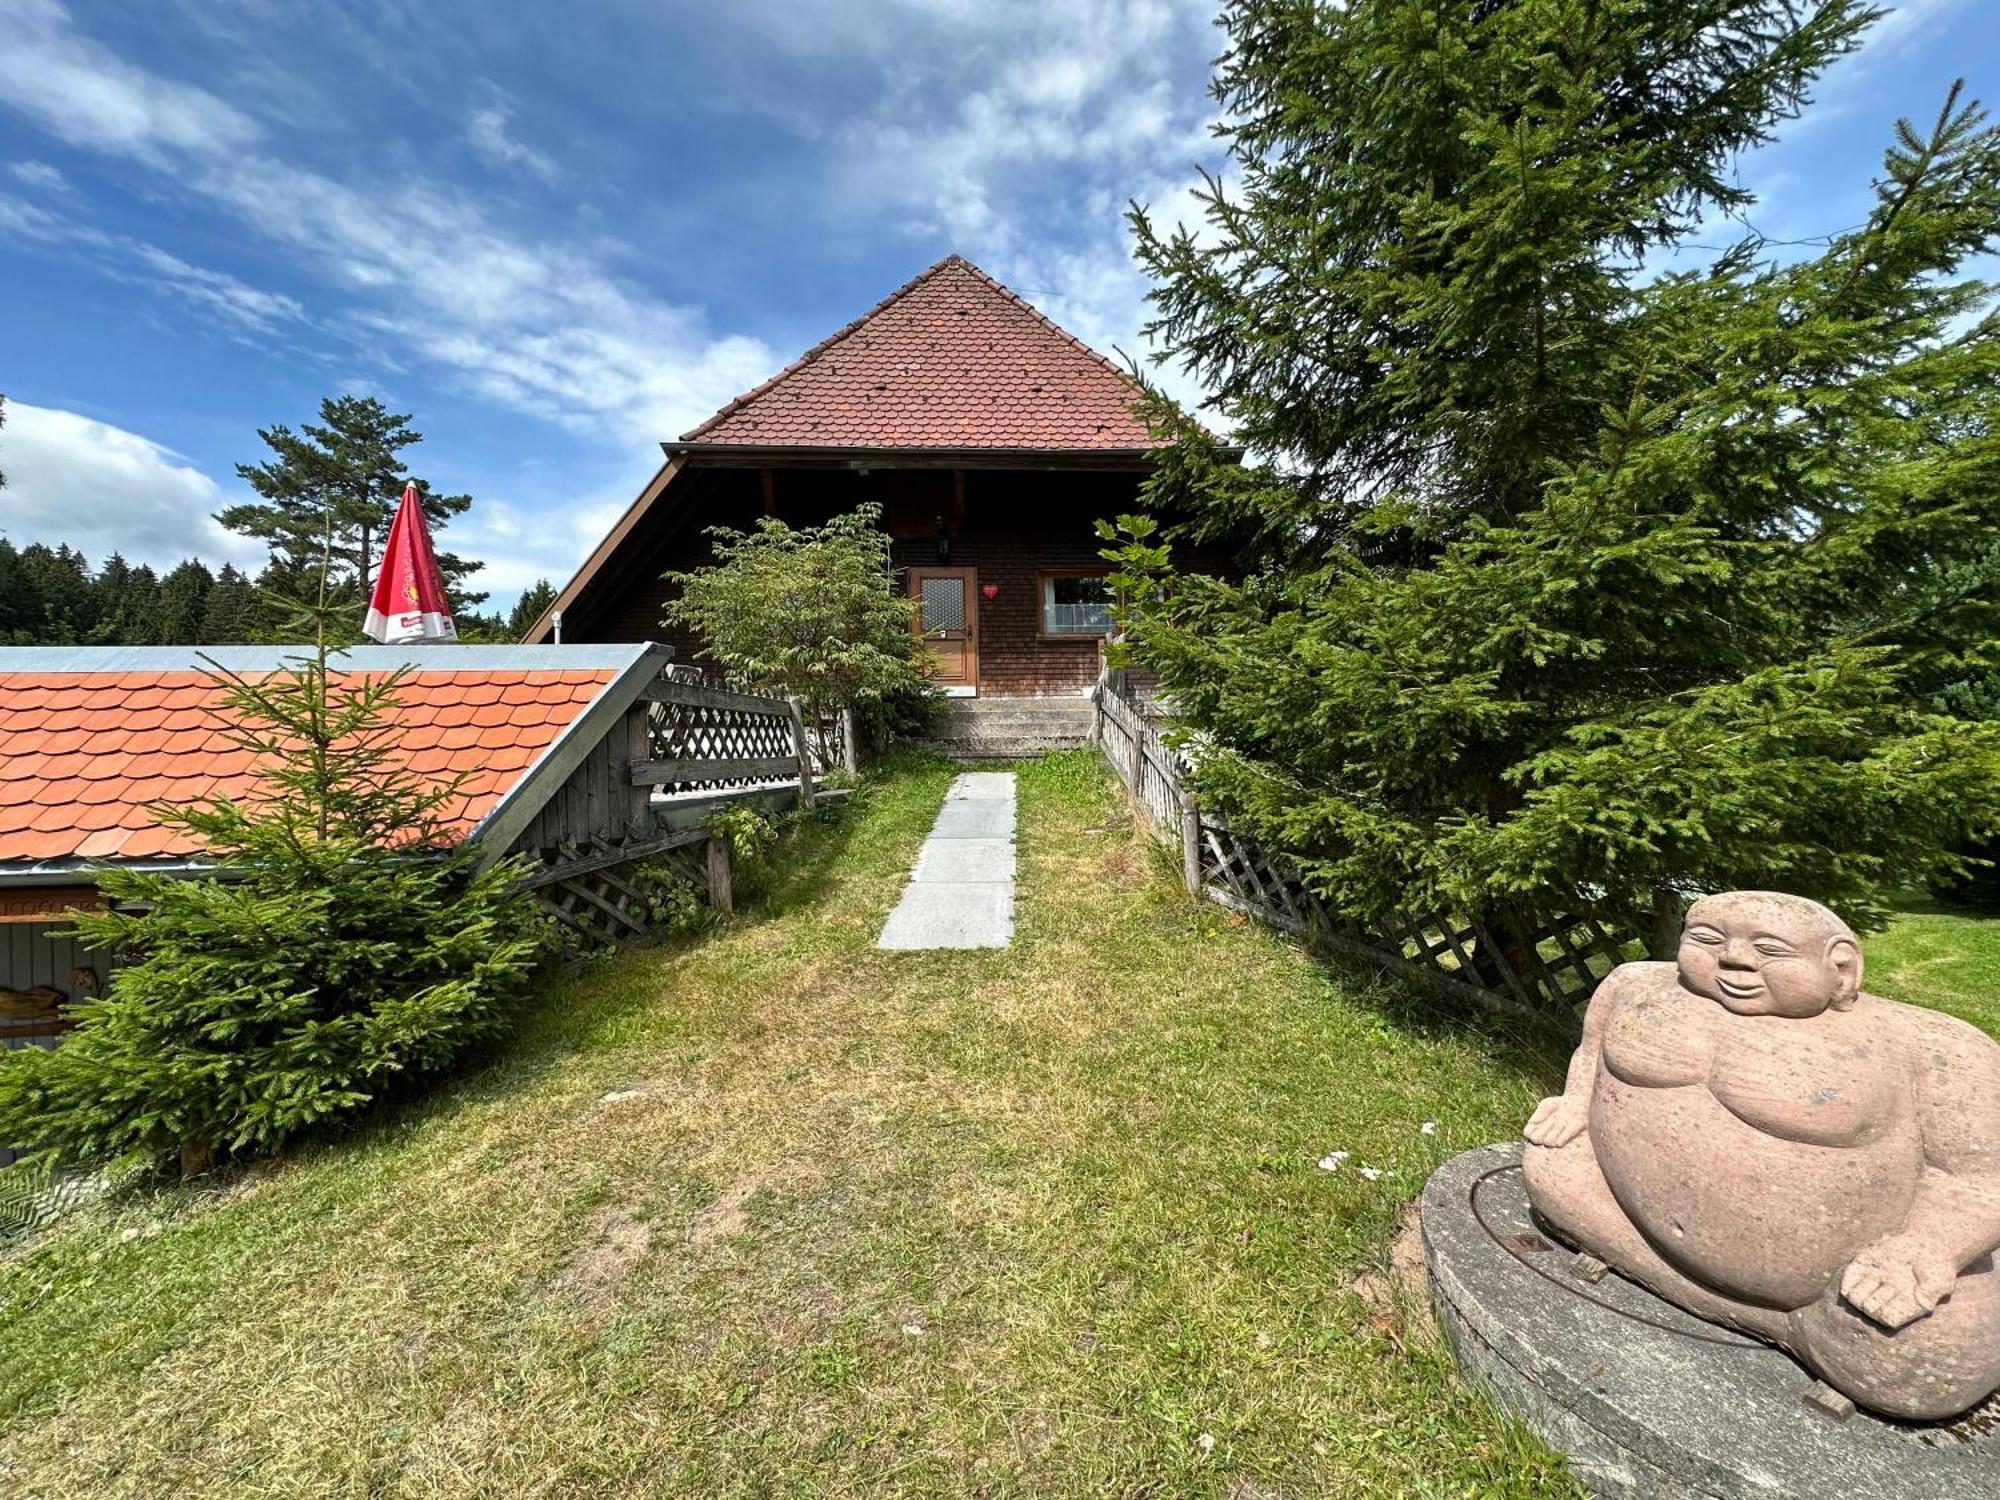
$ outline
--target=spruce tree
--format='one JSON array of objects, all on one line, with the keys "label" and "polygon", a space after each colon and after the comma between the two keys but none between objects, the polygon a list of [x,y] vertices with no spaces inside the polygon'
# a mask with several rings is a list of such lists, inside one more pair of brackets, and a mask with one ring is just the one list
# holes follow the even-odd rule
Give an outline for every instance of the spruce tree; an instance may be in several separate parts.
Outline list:
[{"label": "spruce tree", "polygon": [[214,578],[200,561],[189,558],[173,569],[161,582],[155,616],[157,643],[165,645],[194,645],[200,643],[208,598],[214,586]]},{"label": "spruce tree", "polygon": [[205,645],[233,644],[251,641],[258,616],[258,602],[254,585],[232,564],[225,563],[206,597],[198,642]]},{"label": "spruce tree", "polygon": [[28,1170],[59,1166],[167,1166],[196,1174],[224,1155],[266,1152],[319,1123],[355,1112],[393,1088],[444,1067],[499,1030],[522,991],[547,935],[511,861],[487,863],[463,841],[461,778],[434,779],[412,770],[399,749],[398,706],[404,670],[372,676],[342,671],[327,627],[347,610],[332,594],[329,544],[307,620],[315,642],[283,671],[252,677],[213,667],[223,736],[255,759],[258,795],[156,809],[160,821],[194,836],[214,870],[201,879],[108,866],[96,877],[111,909],[78,918],[77,936],[93,947],[132,955],[101,998],[72,1008],[73,1029],[60,1048],[0,1054],[0,1138],[37,1143]]},{"label": "spruce tree", "polygon": [[38,643],[45,612],[42,599],[16,548],[6,537],[0,535],[0,644],[23,645]]},{"label": "spruce tree", "polygon": [[555,600],[557,591],[548,578],[537,579],[520,597],[508,617],[507,630],[509,638],[520,641]]},{"label": "spruce tree", "polygon": [[1159,230],[1135,208],[1141,256],[1155,280],[1152,336],[1204,384],[1247,461],[1157,395],[1149,404],[1163,445],[1147,498],[1189,534],[1243,545],[1241,578],[1178,576],[1150,518],[1135,519],[1121,553],[1138,659],[1155,666],[1201,752],[1200,794],[1250,834],[1297,853],[1305,878],[1340,907],[1367,918],[1446,909],[1481,916],[1517,960],[1541,917],[1593,910],[1633,927],[1702,889],[1773,886],[1824,899],[1864,924],[1882,915],[1884,891],[1948,867],[1953,843],[2000,821],[2000,731],[1939,712],[1930,695],[1989,654],[2000,629],[2000,321],[1964,263],[2000,242],[2000,140],[1954,87],[1932,127],[1896,131],[1866,221],[1798,260],[1746,233],[1701,264],[1683,260],[1750,206],[1733,163],[1802,109],[1815,73],[1855,46],[1877,13],[1851,0],[1650,0],[1634,3],[1238,0],[1214,88],[1238,182],[1208,181],[1203,233]]}]

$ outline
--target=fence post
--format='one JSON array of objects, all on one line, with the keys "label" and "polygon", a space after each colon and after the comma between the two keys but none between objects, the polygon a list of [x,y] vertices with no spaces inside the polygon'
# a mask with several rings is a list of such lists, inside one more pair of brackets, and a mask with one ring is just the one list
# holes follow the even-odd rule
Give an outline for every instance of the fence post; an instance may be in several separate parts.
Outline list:
[{"label": "fence post", "polygon": [[706,842],[706,869],[710,906],[723,917],[733,915],[733,876],[729,845],[726,839],[711,836]]},{"label": "fence post", "polygon": [[840,728],[842,743],[842,766],[848,773],[858,775],[860,767],[856,714],[851,706],[841,709]]},{"label": "fence post", "polygon": [[795,698],[789,701],[791,722],[799,779],[799,794],[801,806],[810,812],[816,805],[809,745],[800,702]]},{"label": "fence post", "polygon": [[1203,887],[1201,863],[1201,828],[1199,810],[1193,799],[1182,794],[1181,799],[1181,831],[1183,875],[1185,885],[1190,895],[1199,895]]}]

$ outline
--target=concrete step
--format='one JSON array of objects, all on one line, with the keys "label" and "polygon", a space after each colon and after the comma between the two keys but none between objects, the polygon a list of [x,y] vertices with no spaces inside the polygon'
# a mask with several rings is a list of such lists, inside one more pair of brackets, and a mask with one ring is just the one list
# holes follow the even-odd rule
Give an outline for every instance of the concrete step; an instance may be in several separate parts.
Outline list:
[{"label": "concrete step", "polygon": [[950,755],[966,759],[1019,758],[1054,749],[1076,748],[1088,742],[1094,718],[1094,707],[1087,698],[1000,698],[951,700],[930,742]]}]

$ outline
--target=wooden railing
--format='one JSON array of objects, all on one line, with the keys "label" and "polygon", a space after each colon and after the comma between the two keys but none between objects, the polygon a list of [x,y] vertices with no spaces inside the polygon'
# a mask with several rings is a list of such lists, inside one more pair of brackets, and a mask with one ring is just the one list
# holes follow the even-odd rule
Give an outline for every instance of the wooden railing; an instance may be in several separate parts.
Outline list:
[{"label": "wooden railing", "polygon": [[1191,892],[1300,936],[1314,946],[1368,960],[1417,981],[1488,1006],[1573,1021],[1575,1008],[1614,966],[1647,955],[1651,919],[1608,925],[1591,916],[1556,916],[1541,921],[1525,941],[1505,945],[1477,918],[1449,912],[1397,912],[1386,920],[1362,921],[1339,911],[1307,886],[1283,851],[1268,850],[1230,829],[1225,820],[1199,806],[1187,786],[1188,761],[1162,737],[1156,711],[1128,689],[1118,671],[1105,671],[1094,690],[1094,740],[1129,792],[1154,838],[1180,849],[1183,880]]},{"label": "wooden railing", "polygon": [[818,785],[824,752],[795,704],[785,699],[744,693],[670,671],[652,683],[622,729],[579,765],[558,796],[515,846],[540,864],[525,880],[541,905],[577,937],[593,948],[643,939],[652,932],[661,876],[669,874],[691,882],[708,905],[725,915],[732,909],[732,876],[727,846],[708,826],[715,813],[743,804],[771,814],[795,805],[810,810],[831,794]]}]

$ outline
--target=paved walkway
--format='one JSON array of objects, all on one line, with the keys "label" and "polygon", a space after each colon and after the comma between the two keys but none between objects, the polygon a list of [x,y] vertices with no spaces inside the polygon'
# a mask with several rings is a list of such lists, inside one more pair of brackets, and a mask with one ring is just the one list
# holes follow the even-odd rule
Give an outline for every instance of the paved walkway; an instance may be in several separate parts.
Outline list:
[{"label": "paved walkway", "polygon": [[944,804],[921,850],[905,893],[885,925],[877,947],[902,950],[1004,948],[1012,937],[1015,864],[1016,785],[1013,773],[961,773],[947,792]]}]

